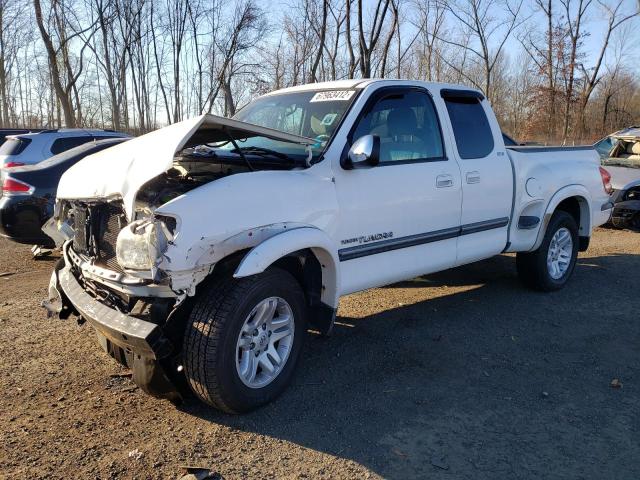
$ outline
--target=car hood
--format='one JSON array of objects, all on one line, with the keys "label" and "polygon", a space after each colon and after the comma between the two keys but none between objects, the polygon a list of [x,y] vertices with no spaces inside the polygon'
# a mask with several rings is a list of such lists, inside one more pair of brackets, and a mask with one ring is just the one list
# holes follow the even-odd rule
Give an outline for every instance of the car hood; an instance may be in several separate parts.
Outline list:
[{"label": "car hood", "polygon": [[611,175],[611,185],[616,190],[623,190],[632,186],[635,184],[640,184],[640,169],[634,168],[630,168],[619,166],[604,165],[604,167]]},{"label": "car hood", "polygon": [[176,123],[89,156],[71,167],[61,178],[57,193],[59,199],[98,200],[122,198],[127,216],[132,220],[136,193],[146,182],[172,168],[175,154],[185,147],[198,145],[206,141],[211,142],[225,139],[227,134],[237,137],[262,136],[278,140],[307,145],[314,144],[314,140],[268,128],[209,114]]}]

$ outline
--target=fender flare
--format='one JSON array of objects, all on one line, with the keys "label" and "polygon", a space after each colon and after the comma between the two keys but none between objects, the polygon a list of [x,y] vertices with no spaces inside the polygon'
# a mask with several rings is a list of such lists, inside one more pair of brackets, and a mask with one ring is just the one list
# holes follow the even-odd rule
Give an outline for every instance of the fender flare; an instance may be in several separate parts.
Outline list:
[{"label": "fender flare", "polygon": [[592,230],[592,205],[591,196],[588,190],[583,185],[577,184],[572,184],[564,187],[557,191],[551,198],[545,210],[541,227],[539,231],[534,245],[531,251],[537,250],[540,246],[545,236],[548,224],[553,214],[561,202],[569,198],[576,197],[580,205],[580,213],[581,221],[579,227],[579,235],[590,237]]},{"label": "fender flare", "polygon": [[335,309],[338,305],[339,291],[338,255],[332,241],[322,230],[312,227],[300,227],[275,235],[260,243],[250,250],[241,261],[233,276],[235,278],[245,277],[263,272],[272,264],[281,258],[299,250],[310,249],[317,258],[322,268],[322,287],[321,299],[323,303]]}]

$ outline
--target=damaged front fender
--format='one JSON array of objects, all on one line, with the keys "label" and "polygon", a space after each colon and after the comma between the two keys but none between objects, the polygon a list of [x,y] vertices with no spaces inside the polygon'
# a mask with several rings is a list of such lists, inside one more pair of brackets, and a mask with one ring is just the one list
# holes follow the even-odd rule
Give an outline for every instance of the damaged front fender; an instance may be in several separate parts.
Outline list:
[{"label": "damaged front fender", "polygon": [[202,238],[198,243],[187,250],[186,259],[195,264],[194,269],[183,271],[170,271],[171,257],[174,253],[170,247],[161,266],[170,279],[173,292],[185,292],[190,296],[195,294],[197,285],[203,281],[213,270],[217,263],[237,252],[250,250],[233,276],[237,278],[258,273],[265,270],[271,263],[297,250],[312,249],[322,266],[323,281],[322,300],[328,305],[335,307],[338,301],[338,260],[330,239],[319,229],[305,224],[290,222],[283,222],[266,225],[246,230],[221,241],[214,238]]}]

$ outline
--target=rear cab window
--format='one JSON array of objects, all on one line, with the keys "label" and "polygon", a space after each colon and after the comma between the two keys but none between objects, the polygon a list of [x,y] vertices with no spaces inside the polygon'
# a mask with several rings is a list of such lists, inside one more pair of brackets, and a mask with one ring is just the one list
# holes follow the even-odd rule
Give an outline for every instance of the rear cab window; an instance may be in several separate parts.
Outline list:
[{"label": "rear cab window", "polygon": [[472,159],[483,158],[489,155],[494,149],[493,133],[479,95],[475,92],[462,91],[458,93],[453,89],[442,93],[447,109],[453,130],[457,148],[460,158],[465,159]]},{"label": "rear cab window", "polygon": [[31,139],[18,137],[13,138],[7,138],[5,142],[0,146],[0,155],[15,156],[21,154],[31,142]]}]

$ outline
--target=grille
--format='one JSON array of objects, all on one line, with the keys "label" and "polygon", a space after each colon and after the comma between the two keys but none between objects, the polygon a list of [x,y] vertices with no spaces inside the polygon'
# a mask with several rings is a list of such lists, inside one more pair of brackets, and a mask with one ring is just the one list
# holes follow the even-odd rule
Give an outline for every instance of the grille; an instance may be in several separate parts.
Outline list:
[{"label": "grille", "polygon": [[74,218],[75,234],[73,242],[74,250],[79,253],[88,254],[87,229],[88,231],[88,208],[83,206],[74,206]]},{"label": "grille", "polygon": [[116,246],[118,234],[126,224],[126,218],[120,205],[111,203],[100,207],[100,211],[99,215],[100,221],[100,227],[98,230],[98,263],[102,263],[111,270],[122,272],[122,270],[116,259]]},{"label": "grille", "polygon": [[73,246],[75,251],[93,258],[96,264],[121,273],[123,272],[116,259],[116,249],[117,237],[120,231],[126,224],[126,218],[121,204],[113,202],[94,206],[74,205],[74,220],[75,228]]}]

